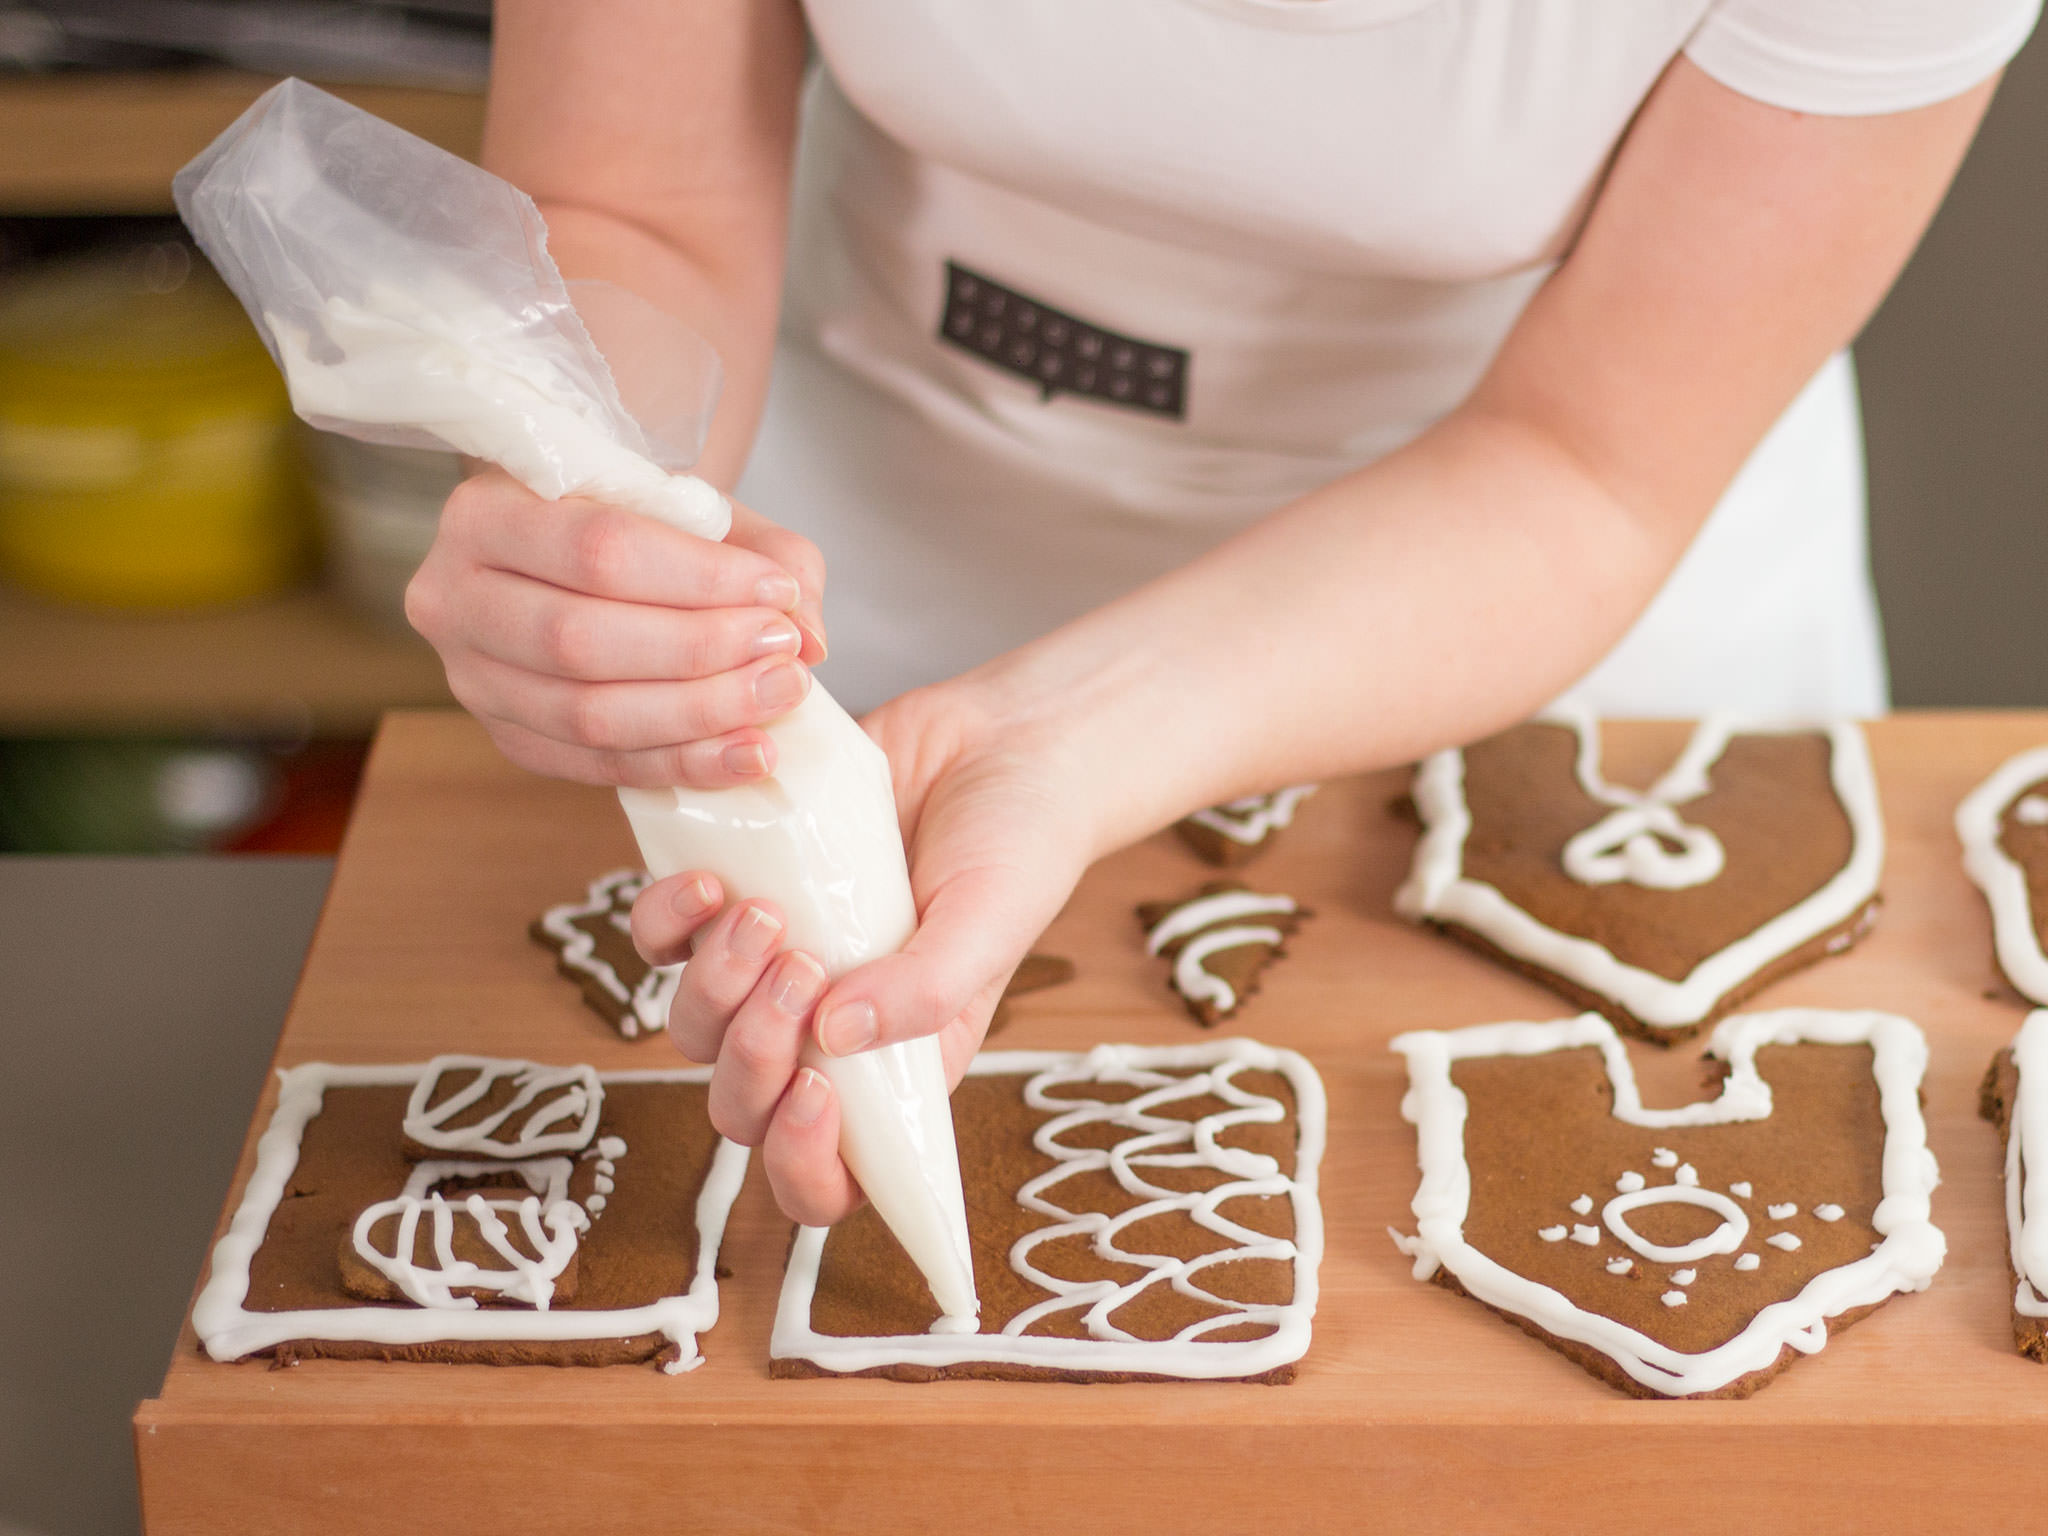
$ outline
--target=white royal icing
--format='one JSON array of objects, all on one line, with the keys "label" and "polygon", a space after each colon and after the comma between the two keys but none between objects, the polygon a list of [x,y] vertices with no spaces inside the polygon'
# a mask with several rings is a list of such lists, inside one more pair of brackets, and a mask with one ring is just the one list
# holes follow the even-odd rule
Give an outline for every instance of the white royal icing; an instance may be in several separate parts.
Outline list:
[{"label": "white royal icing", "polygon": [[1155,955],[1177,940],[1218,924],[1253,917],[1292,914],[1298,910],[1298,902],[1285,895],[1232,890],[1197,898],[1171,909],[1147,933],[1147,953]]},{"label": "white royal icing", "polygon": [[[1054,1115],[1034,1133],[1034,1143],[1056,1163],[1017,1192],[1017,1203],[1049,1220],[1014,1243],[1009,1256],[1013,1271],[1050,1297],[1012,1318],[1001,1334],[935,1334],[847,1339],[817,1334],[809,1320],[827,1230],[800,1227],[786,1269],[770,1345],[773,1357],[802,1359],[839,1373],[905,1363],[941,1367],[971,1362],[999,1362],[1073,1372],[1133,1373],[1188,1378],[1256,1376],[1299,1359],[1308,1346],[1323,1238],[1317,1183],[1327,1118],[1321,1081],[1302,1056],[1239,1038],[1175,1047],[1099,1046],[1085,1054],[987,1051],[970,1063],[969,1075],[1023,1075],[1025,1102]],[[1235,1077],[1246,1069],[1278,1072],[1294,1090],[1297,1137],[1294,1175],[1286,1178],[1271,1158],[1218,1144],[1218,1136],[1235,1123],[1278,1123],[1287,1113],[1282,1101],[1241,1087]],[[1138,1339],[1112,1322],[1115,1313],[1146,1288],[1161,1284],[1225,1309],[1161,1342]],[[1292,1300],[1276,1307],[1214,1297],[1199,1283],[1204,1268],[1250,1257],[1288,1261],[1294,1270]],[[1150,1216],[1179,1211],[1228,1242],[1214,1252],[1187,1260],[1122,1248],[1119,1240]],[[1032,1258],[1039,1245],[1075,1235],[1088,1237],[1096,1252],[1137,1268],[1136,1278],[1076,1282],[1038,1269]],[[1058,1200],[1061,1183],[1082,1172],[1107,1172],[1135,1202],[1115,1215],[1066,1209]],[[1290,1242],[1230,1222],[1218,1208],[1238,1196],[1284,1197],[1292,1203],[1295,1234]],[[1147,1178],[1151,1169],[1204,1168],[1223,1176],[1222,1181],[1190,1193]],[[1059,1138],[1076,1127],[1112,1125],[1130,1134],[1109,1148],[1066,1147]],[[1056,1313],[1074,1314],[1088,1337],[1066,1338],[1023,1333],[1034,1320]],[[1205,1095],[1220,1098],[1225,1107],[1192,1122],[1152,1111]],[[1248,1323],[1268,1324],[1275,1331],[1256,1340],[1207,1342],[1209,1332]],[[1120,1103],[1073,1096],[1089,1083],[1134,1086],[1142,1091]]]},{"label": "white royal icing", "polygon": [[1585,1215],[1592,1213],[1593,1202],[1590,1196],[1582,1194],[1571,1202],[1571,1208],[1576,1214]]},{"label": "white royal icing", "polygon": [[2032,826],[2048,825],[2048,797],[2038,794],[2029,794],[2020,799],[2014,806],[2014,819],[2023,825]]},{"label": "white royal icing", "polygon": [[[1992,912],[1995,950],[2001,968],[2014,987],[2035,1004],[2048,1005],[2048,953],[2043,952],[2025,870],[2000,848],[2000,827],[2005,807],[2022,791],[2048,777],[2048,746],[2028,750],[2008,760],[1961,802],[1955,814],[1955,826],[1963,847],[1965,870],[1984,893]],[[2025,824],[2034,824],[2015,807],[2015,817]]]},{"label": "white royal icing", "polygon": [[[594,1070],[588,1066],[548,1067],[526,1062],[462,1055],[446,1055],[429,1062],[410,1095],[403,1123],[404,1134],[421,1145],[442,1151],[521,1159],[552,1152],[579,1151],[589,1144],[601,1110],[604,1091]],[[515,1087],[512,1097],[503,1107],[467,1125],[449,1125],[488,1096],[495,1085],[509,1078]],[[454,1092],[440,1093],[443,1076],[467,1073],[470,1079]]]},{"label": "white royal icing", "polygon": [[1689,1268],[1674,1270],[1670,1278],[1675,1285],[1684,1286],[1692,1284],[1696,1278],[1696,1270]]},{"label": "white royal icing", "polygon": [[1601,821],[1570,839],[1560,857],[1566,873],[1583,884],[1596,885],[1625,882],[1651,889],[1682,889],[1712,882],[1724,869],[1725,853],[1718,839],[1709,829],[1684,822],[1677,807],[1706,793],[1711,786],[1711,769],[1725,747],[1728,734],[1703,728],[1696,730],[1675,765],[1646,791],[1638,792],[1608,783],[1600,771],[1600,737],[1590,721],[1570,720],[1578,729],[1577,776],[1587,797],[1615,808]]},{"label": "white royal icing", "polygon": [[1729,1189],[1732,1194],[1744,1199],[1751,1198],[1753,1191],[1753,1185],[1748,1181],[1737,1181],[1729,1184]]},{"label": "white royal icing", "polygon": [[[1636,1381],[1662,1394],[1679,1395],[1711,1391],[1772,1364],[1785,1346],[1810,1352],[1826,1341],[1825,1320],[1929,1283],[1945,1255],[1945,1238],[1929,1219],[1938,1170],[1927,1143],[1918,1095],[1928,1053],[1920,1030],[1904,1018],[1882,1013],[1796,1009],[1731,1016],[1715,1028],[1708,1048],[1730,1068],[1718,1098],[1669,1109],[1644,1108],[1630,1063],[1611,1024],[1593,1013],[1552,1023],[1514,1023],[1402,1034],[1391,1043],[1407,1060],[1410,1082],[1401,1113],[1416,1126],[1421,1180],[1412,1203],[1418,1235],[1395,1240],[1413,1257],[1415,1278],[1427,1279],[1443,1266],[1480,1302],[1539,1324],[1548,1334],[1599,1349]],[[1582,1309],[1555,1290],[1515,1273],[1466,1243],[1464,1232],[1472,1185],[1464,1151],[1465,1096],[1452,1081],[1452,1063],[1467,1058],[1526,1055],[1586,1047],[1600,1050],[1613,1093],[1615,1118],[1647,1129],[1765,1120],[1772,1112],[1772,1093],[1755,1068],[1755,1054],[1763,1045],[1808,1043],[1869,1044],[1886,1136],[1882,1157],[1883,1198],[1871,1222],[1881,1239],[1866,1257],[1815,1275],[1796,1296],[1764,1307],[1730,1341],[1700,1353],[1684,1354],[1610,1318]],[[1690,1201],[1724,1198],[1697,1187],[1670,1185]],[[1755,1268],[1754,1254],[1736,1258],[1737,1269]],[[1730,1211],[1716,1206],[1726,1228]]]},{"label": "white royal icing", "polygon": [[[1608,1230],[1640,1256],[1656,1262],[1676,1264],[1737,1250],[1747,1234],[1749,1222],[1736,1203],[1717,1193],[1675,1183],[1617,1196],[1603,1208],[1602,1219]],[[1657,1245],[1638,1235],[1626,1220],[1628,1212],[1646,1205],[1680,1203],[1698,1206],[1722,1217],[1720,1224],[1705,1236],[1683,1245]]]},{"label": "white royal icing", "polygon": [[1206,932],[1188,941],[1175,957],[1173,979],[1176,990],[1190,1000],[1210,1002],[1218,1011],[1228,1012],[1236,1006],[1237,996],[1231,984],[1205,968],[1205,962],[1216,953],[1252,944],[1279,945],[1285,939],[1280,929],[1259,925],[1233,925]]},{"label": "white royal icing", "polygon": [[2040,1163],[2048,1151],[2048,1008],[2031,1013],[2018,1030],[2011,1047],[2019,1077],[2006,1138],[2004,1190],[2011,1264],[2017,1279],[2013,1311],[2029,1318],[2048,1317],[2048,1167]]},{"label": "white royal icing", "polygon": [[1662,1294],[1661,1299],[1664,1305],[1674,1308],[1685,1305],[1688,1299],[1686,1293],[1682,1290],[1668,1290]]},{"label": "white royal icing", "polygon": [[1786,1220],[1798,1214],[1798,1206],[1794,1203],[1787,1203],[1771,1204],[1767,1206],[1767,1215],[1773,1220]]},{"label": "white royal icing", "polygon": [[1571,1240],[1587,1246],[1596,1246],[1600,1241],[1600,1229],[1589,1225],[1574,1224],[1571,1231]]},{"label": "white royal icing", "polygon": [[[1455,922],[1476,932],[1509,955],[1547,970],[1615,1001],[1648,1027],[1676,1028],[1697,1024],[1733,989],[1785,954],[1852,918],[1875,894],[1883,860],[1884,833],[1874,777],[1863,735],[1853,722],[1774,726],[1706,720],[1686,750],[1715,759],[1733,734],[1820,733],[1830,739],[1830,774],[1835,793],[1852,827],[1852,850],[1847,863],[1816,892],[1701,962],[1679,982],[1629,964],[1592,940],[1556,930],[1507,900],[1494,886],[1464,876],[1462,861],[1472,821],[1463,788],[1464,758],[1459,748],[1436,753],[1419,766],[1412,794],[1426,826],[1408,879],[1397,894],[1396,907],[1407,918]],[[1567,714],[1549,719],[1578,731],[1582,755],[1598,728],[1588,715]]]},{"label": "white royal icing", "polygon": [[1760,1267],[1760,1257],[1753,1253],[1743,1253],[1736,1256],[1734,1263],[1734,1268],[1739,1271],[1753,1271]]},{"label": "white royal icing", "polygon": [[1650,1160],[1654,1166],[1661,1168],[1675,1168],[1679,1161],[1678,1155],[1672,1150],[1660,1147],[1653,1149]]},{"label": "white royal icing", "polygon": [[560,944],[560,963],[591,978],[624,1009],[617,1026],[625,1038],[665,1029],[684,964],[652,967],[631,987],[617,969],[597,956],[594,937],[576,925],[577,920],[601,916],[620,932],[630,936],[630,920],[616,907],[629,905],[654,878],[644,870],[622,869],[605,874],[591,883],[584,902],[558,905],[541,914],[540,927]]},{"label": "white royal icing", "polygon": [[[294,1339],[359,1340],[396,1346],[445,1340],[561,1340],[618,1338],[658,1332],[677,1344],[681,1356],[665,1369],[676,1374],[702,1363],[695,1340],[718,1319],[717,1257],[726,1221],[747,1169],[748,1149],[721,1139],[696,1203],[697,1267],[686,1292],[629,1309],[517,1309],[375,1306],[264,1312],[248,1311],[251,1263],[296,1168],[306,1126],[319,1115],[328,1087],[417,1085],[430,1080],[442,1062],[356,1067],[313,1062],[280,1072],[277,1105],[258,1143],[254,1166],[226,1233],[213,1248],[209,1277],[193,1306],[192,1323],[208,1354],[216,1360],[234,1360]],[[605,1073],[600,1082],[708,1083],[709,1068]],[[492,1065],[525,1069],[532,1064],[515,1062]]]},{"label": "white royal icing", "polygon": [[1192,813],[1187,819],[1234,842],[1248,846],[1264,841],[1273,832],[1290,826],[1300,802],[1314,793],[1317,786],[1310,784],[1287,787],[1269,794],[1247,796]]},{"label": "white royal icing", "polygon": [[1609,1274],[1620,1275],[1628,1273],[1633,1268],[1633,1261],[1626,1257],[1616,1257],[1606,1261],[1605,1268]]},{"label": "white royal icing", "polygon": [[1830,1203],[1825,1203],[1814,1206],[1812,1213],[1816,1218],[1824,1222],[1834,1222],[1840,1220],[1845,1214],[1844,1208],[1838,1204]]}]

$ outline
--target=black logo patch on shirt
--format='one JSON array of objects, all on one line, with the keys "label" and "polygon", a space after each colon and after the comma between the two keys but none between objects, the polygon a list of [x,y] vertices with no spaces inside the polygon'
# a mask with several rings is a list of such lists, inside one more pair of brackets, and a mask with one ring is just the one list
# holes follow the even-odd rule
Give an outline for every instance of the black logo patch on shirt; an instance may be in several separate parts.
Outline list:
[{"label": "black logo patch on shirt", "polygon": [[945,309],[939,325],[939,338],[1039,386],[1044,400],[1063,392],[1180,420],[1184,418],[1189,351],[1129,336],[1063,312],[949,260]]}]

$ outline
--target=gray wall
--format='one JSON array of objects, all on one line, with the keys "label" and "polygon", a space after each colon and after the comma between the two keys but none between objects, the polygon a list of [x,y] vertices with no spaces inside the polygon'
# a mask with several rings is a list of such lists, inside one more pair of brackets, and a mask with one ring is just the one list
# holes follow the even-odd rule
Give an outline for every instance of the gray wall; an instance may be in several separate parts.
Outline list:
[{"label": "gray wall", "polygon": [[2048,75],[2048,42],[2037,37],[2014,62],[1956,184],[1917,255],[1857,346],[1868,440],[1875,571],[1887,624],[1895,703],[1904,706],[2048,706],[2048,408]]}]

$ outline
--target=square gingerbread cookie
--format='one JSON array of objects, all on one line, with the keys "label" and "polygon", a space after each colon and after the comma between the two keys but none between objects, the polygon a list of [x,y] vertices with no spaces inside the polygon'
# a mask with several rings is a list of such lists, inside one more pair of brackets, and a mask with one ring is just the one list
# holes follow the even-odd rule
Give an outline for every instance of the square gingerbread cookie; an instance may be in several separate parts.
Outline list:
[{"label": "square gingerbread cookie", "polygon": [[193,1310],[194,1326],[208,1354],[221,1361],[268,1354],[286,1362],[315,1357],[580,1365],[657,1361],[674,1373],[701,1363],[696,1338],[718,1318],[717,1252],[749,1155],[711,1130],[706,1110],[708,1069],[608,1073],[484,1057],[444,1056],[423,1064],[376,1066],[306,1064],[281,1073],[278,1103],[258,1146],[256,1164]]},{"label": "square gingerbread cookie", "polygon": [[902,1250],[866,1207],[830,1229],[798,1228],[786,1272],[771,1344],[773,1374],[1090,1381],[1181,1379],[1287,1381],[1308,1346],[1323,1239],[1317,1183],[1326,1120],[1322,1084],[1302,1056],[1240,1039],[1177,1047],[1101,1046],[1088,1053],[984,1052],[953,1097],[981,1317],[979,1334],[930,1333],[938,1309]]}]

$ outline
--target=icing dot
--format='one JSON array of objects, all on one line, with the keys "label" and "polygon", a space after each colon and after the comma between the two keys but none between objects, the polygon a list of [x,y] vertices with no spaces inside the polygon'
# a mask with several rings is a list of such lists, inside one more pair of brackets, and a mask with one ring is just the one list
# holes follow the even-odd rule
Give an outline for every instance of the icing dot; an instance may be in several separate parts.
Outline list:
[{"label": "icing dot", "polygon": [[1730,1192],[1740,1198],[1750,1198],[1753,1192],[1753,1185],[1747,1181],[1738,1181],[1729,1185]]},{"label": "icing dot", "polygon": [[1694,1166],[1688,1163],[1679,1167],[1674,1176],[1675,1183],[1681,1186],[1690,1187],[1696,1187],[1700,1181]]},{"label": "icing dot", "polygon": [[1538,1230],[1537,1234],[1540,1239],[1546,1242],[1560,1242],[1567,1236],[1567,1227],[1561,1224],[1544,1228]]},{"label": "icing dot", "polygon": [[1687,1296],[1684,1291],[1675,1289],[1664,1292],[1660,1298],[1666,1307],[1675,1308],[1687,1304]]},{"label": "icing dot", "polygon": [[623,1157],[628,1150],[627,1143],[621,1138],[614,1135],[607,1135],[599,1138],[596,1146],[600,1157],[613,1160]]},{"label": "icing dot", "polygon": [[615,1190],[615,1180],[598,1173],[593,1180],[594,1189],[599,1196],[607,1196]]},{"label": "icing dot", "polygon": [[1583,1215],[1591,1212],[1593,1204],[1590,1196],[1582,1194],[1571,1202],[1571,1208],[1575,1213]]},{"label": "icing dot", "polygon": [[1752,1271],[1758,1268],[1760,1264],[1760,1257],[1752,1253],[1741,1253],[1734,1259],[1734,1268],[1740,1271]]},{"label": "icing dot", "polygon": [[596,1171],[599,1175],[608,1176],[614,1175],[616,1171],[616,1163],[609,1159],[599,1157],[595,1165]]},{"label": "icing dot", "polygon": [[587,1208],[593,1216],[604,1209],[607,1203],[607,1197],[601,1193],[593,1193],[585,1203]]},{"label": "icing dot", "polygon": [[1767,1243],[1788,1252],[1798,1249],[1802,1245],[1800,1240],[1795,1234],[1780,1232],[1771,1235],[1765,1239]]},{"label": "icing dot", "polygon": [[1824,1203],[1814,1207],[1812,1213],[1817,1219],[1826,1222],[1833,1222],[1842,1219],[1845,1213],[1844,1208],[1832,1203]]},{"label": "icing dot", "polygon": [[2048,799],[2038,794],[2029,794],[2020,799],[2014,808],[2014,819],[2022,825],[2035,826],[2048,825]]},{"label": "icing dot", "polygon": [[1682,1286],[1691,1284],[1696,1279],[1696,1271],[1690,1268],[1686,1268],[1673,1271],[1670,1278],[1674,1284]]},{"label": "icing dot", "polygon": [[1655,1148],[1652,1154],[1651,1160],[1654,1166],[1667,1168],[1676,1166],[1679,1160],[1676,1153],[1669,1149],[1663,1148]]},{"label": "icing dot", "polygon": [[1633,1193],[1644,1189],[1646,1180],[1641,1175],[1633,1171],[1625,1171],[1616,1181],[1616,1189],[1623,1193]]},{"label": "icing dot", "polygon": [[1768,1205],[1767,1210],[1768,1216],[1774,1220],[1786,1220],[1798,1213],[1797,1204],[1788,1202]]},{"label": "icing dot", "polygon": [[1619,1275],[1628,1273],[1632,1267],[1632,1260],[1626,1257],[1617,1257],[1607,1261],[1605,1267],[1608,1274]]},{"label": "icing dot", "polygon": [[1574,1225],[1570,1235],[1572,1241],[1589,1246],[1597,1245],[1600,1240],[1600,1228],[1587,1225]]}]

